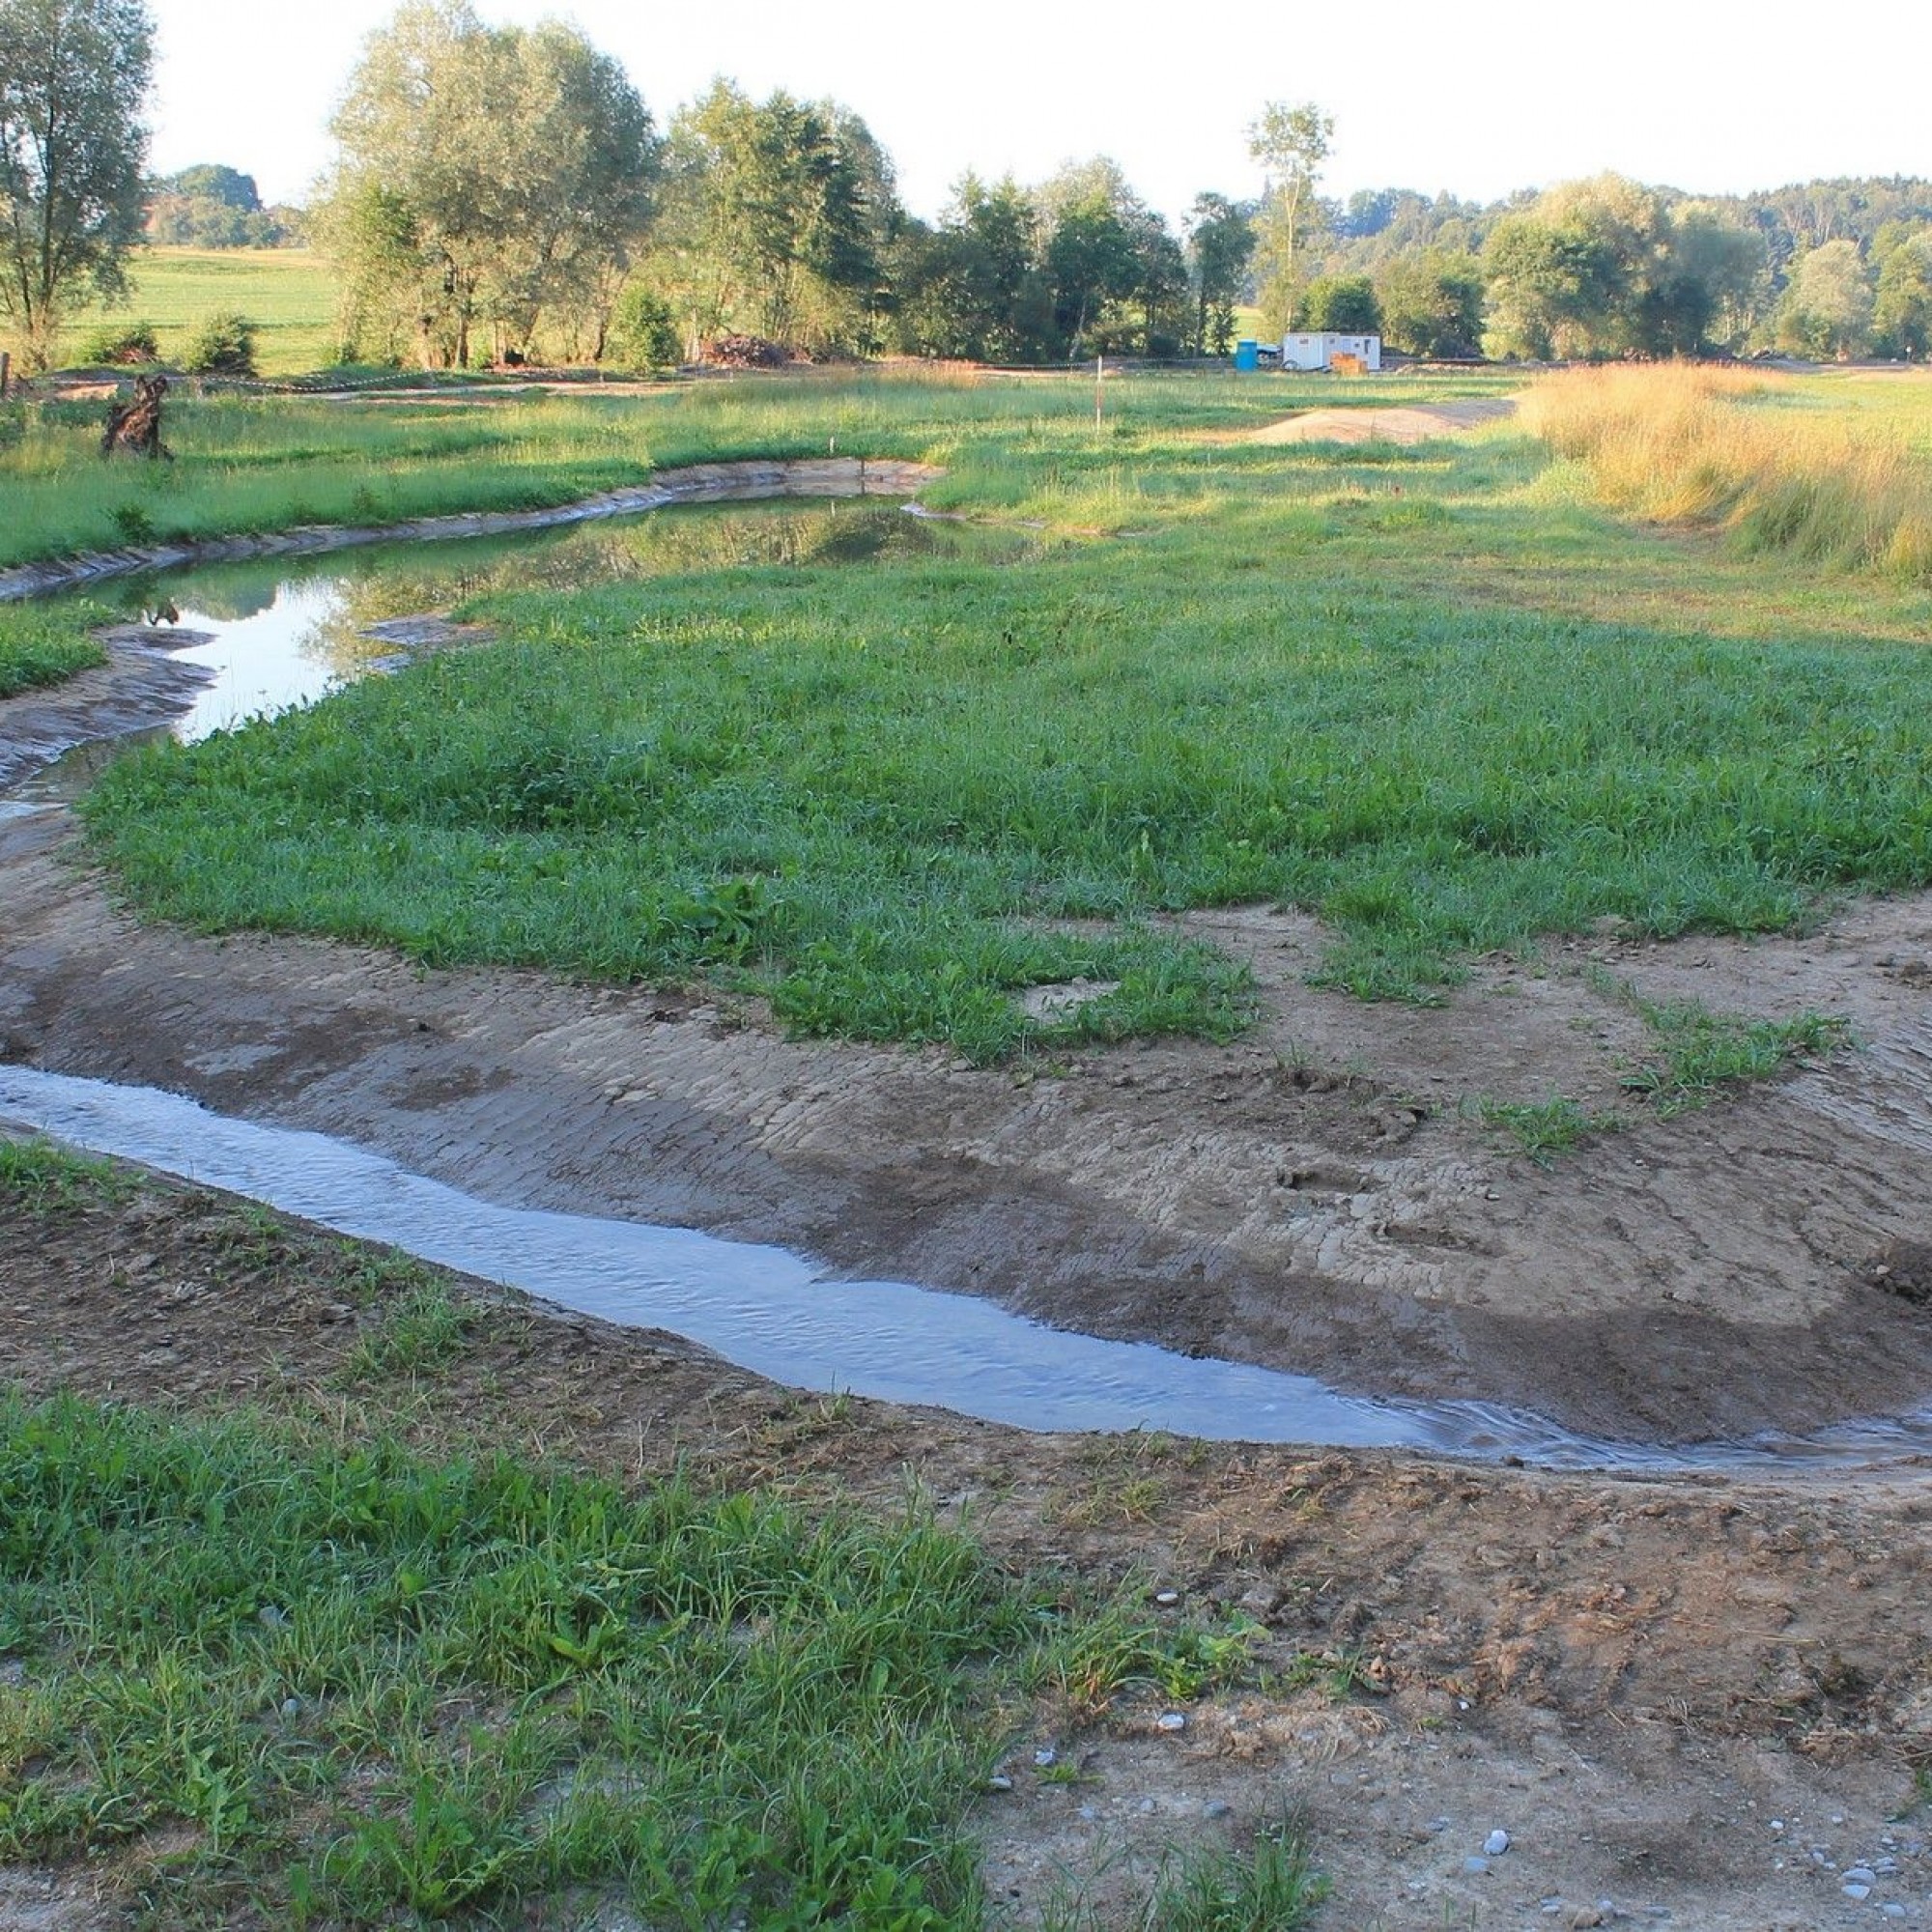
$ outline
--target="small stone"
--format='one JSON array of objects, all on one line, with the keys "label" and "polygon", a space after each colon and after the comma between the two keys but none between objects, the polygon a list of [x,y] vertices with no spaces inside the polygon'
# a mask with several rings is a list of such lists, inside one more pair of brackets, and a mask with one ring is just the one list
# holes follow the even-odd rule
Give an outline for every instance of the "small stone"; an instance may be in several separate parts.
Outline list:
[{"label": "small stone", "polygon": [[1001,1774],[996,1774],[987,1779],[985,1790],[991,1793],[1010,1793],[1013,1789],[1013,1782],[1010,1776]]},{"label": "small stone", "polygon": [[1889,1901],[1881,1906],[1882,1914],[1889,1918],[1901,1919],[1907,1916],[1906,1906],[1896,1901]]},{"label": "small stone", "polygon": [[1894,1876],[1898,1870],[1898,1861],[1894,1857],[1880,1857],[1872,1862],[1872,1869],[1877,1876]]},{"label": "small stone", "polygon": [[1842,1893],[1855,1901],[1862,1902],[1870,1896],[1873,1889],[1870,1885],[1861,1883],[1847,1882],[1841,1886]]},{"label": "small stone", "polygon": [[1156,1593],[1153,1600],[1156,1605],[1165,1607],[1172,1606],[1179,1603],[1179,1593],[1172,1589],[1167,1589]]},{"label": "small stone", "polygon": [[1484,1846],[1485,1854],[1491,1857],[1498,1857],[1510,1850],[1511,1840],[1507,1832],[1499,1828],[1491,1832],[1486,1838]]},{"label": "small stone", "polygon": [[1228,1802],[1220,1800],[1209,1800],[1203,1804],[1203,1816],[1209,1819],[1224,1819],[1232,1815],[1233,1807]]},{"label": "small stone", "polygon": [[1169,1712],[1159,1717],[1156,1723],[1156,1728],[1163,1733],[1178,1733],[1185,1729],[1186,1719],[1185,1715],[1176,1712]]},{"label": "small stone", "polygon": [[1780,1819],[1775,1819],[1770,1822],[1770,1829],[1774,1832],[1781,1832],[1785,1829],[1784,1822]]},{"label": "small stone", "polygon": [[1052,1747],[1042,1747],[1035,1750],[1033,1761],[1037,1768],[1043,1769],[1052,1767],[1057,1762],[1057,1752]]},{"label": "small stone", "polygon": [[300,1716],[303,1708],[301,1700],[294,1695],[284,1699],[280,1706],[280,1713],[283,1718],[292,1719]]},{"label": "small stone", "polygon": [[1447,1816],[1439,1816],[1427,1821],[1424,1830],[1432,1834],[1437,1834],[1449,1829],[1452,1822]]},{"label": "small stone", "polygon": [[1078,1807],[1077,1814],[1082,1821],[1091,1823],[1096,1821],[1097,1813],[1095,1807],[1091,1804],[1083,1804]]},{"label": "small stone", "polygon": [[1848,1884],[1860,1884],[1869,1887],[1876,1884],[1876,1873],[1869,1866],[1856,1865],[1844,1871],[1844,1881]]},{"label": "small stone", "polygon": [[1142,1815],[1151,1815],[1157,1808],[1155,1802],[1151,1797],[1144,1796],[1139,1802],[1137,1809]]},{"label": "small stone", "polygon": [[1468,1875],[1483,1875],[1490,1871],[1490,1862],[1488,1859],[1478,1856],[1469,1856],[1463,1861],[1463,1871]]},{"label": "small stone", "polygon": [[270,1630],[278,1630],[286,1627],[290,1620],[284,1610],[274,1605],[263,1605],[258,1612],[259,1620],[264,1627]]}]

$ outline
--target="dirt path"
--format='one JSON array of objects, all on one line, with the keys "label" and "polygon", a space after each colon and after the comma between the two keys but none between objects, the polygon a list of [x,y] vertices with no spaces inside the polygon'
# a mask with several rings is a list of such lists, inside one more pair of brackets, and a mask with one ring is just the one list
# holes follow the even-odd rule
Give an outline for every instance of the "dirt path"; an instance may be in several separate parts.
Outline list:
[{"label": "dirt path", "polygon": [[[207,1193],[160,1184],[74,1218],[0,1217],[0,1380],[154,1405],[322,1414],[356,1436],[390,1426],[434,1448],[480,1438],[650,1480],[681,1462],[703,1481],[851,1495],[895,1512],[910,1479],[1007,1560],[1174,1590],[1185,1611],[1255,1620],[1254,1689],[1187,1704],[1178,1736],[1156,1728],[1168,1702],[1131,1693],[1095,1718],[1044,1708],[1015,1738],[1011,1791],[980,1806],[993,1898],[1025,1914],[1062,1883],[1085,1889],[1101,1924],[1126,1924],[1106,1906],[1176,1842],[1240,1843],[1268,1818],[1297,1813],[1335,1889],[1321,1932],[1663,1923],[1724,1932],[1877,1923],[1884,1903],[1923,1923],[1932,1871],[1910,1769],[1932,1753],[1932,1502],[1919,1468],[1859,1483],[1608,1480],[1451,1467],[1387,1455],[1322,1456],[1117,1437],[1039,1438],[930,1411],[794,1397],[669,1338],[554,1316],[473,1283],[469,1333],[456,1359],[344,1387],[341,1371],[364,1322],[346,1247]],[[52,1874],[0,1869],[0,1924],[106,1932],[119,1887],[138,1875],[140,1842],[120,1859]],[[1875,1868],[1872,1900],[1856,1908],[1839,1888],[1861,1860]],[[1032,1762],[1050,1744],[1080,1781],[1048,1782]],[[1471,1871],[1498,1827],[1511,1849]]]},{"label": "dirt path", "polygon": [[[1077,1053],[1064,1061],[978,1070],[939,1053],[783,1040],[755,1007],[704,993],[584,987],[492,969],[424,975],[389,954],[320,942],[199,936],[133,923],[75,858],[62,812],[0,823],[0,1059],[186,1093],[224,1112],[351,1137],[423,1173],[503,1202],[685,1225],[818,1254],[839,1270],[983,1294],[1061,1325],[1307,1372],[1355,1392],[1466,1397],[1538,1409],[1591,1432],[1671,1439],[1791,1428],[1914,1406],[1932,1384],[1932,1320],[1879,1274],[1926,1241],[1932,1146],[1932,897],[1861,904],[1806,940],[1557,947],[1543,970],[1492,959],[1438,1011],[1369,1006],[1305,984],[1323,938],[1312,921],[1264,912],[1201,915],[1186,925],[1254,964],[1265,1009],[1256,1035],[1225,1049],[1171,1042]],[[1814,1009],[1848,1016],[1863,1049],[1712,1109],[1602,1137],[1538,1169],[1465,1112],[1473,1095],[1618,1105],[1620,1068],[1648,1042],[1614,986],[1628,978],[1646,992],[1775,1016]]]},{"label": "dirt path", "polygon": [[1350,443],[1383,441],[1406,445],[1463,431],[1510,416],[1518,407],[1516,397],[1466,398],[1438,404],[1403,405],[1381,408],[1321,408],[1306,411],[1244,435],[1242,440],[1265,443],[1319,441]]}]

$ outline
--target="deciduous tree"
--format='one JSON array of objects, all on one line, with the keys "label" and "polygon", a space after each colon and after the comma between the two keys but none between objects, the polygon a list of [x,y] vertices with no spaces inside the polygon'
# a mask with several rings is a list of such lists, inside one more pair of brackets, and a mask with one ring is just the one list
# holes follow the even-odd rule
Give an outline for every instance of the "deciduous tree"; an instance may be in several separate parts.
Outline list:
[{"label": "deciduous tree", "polygon": [[140,120],[153,67],[153,24],[142,0],[0,0],[0,313],[13,325],[29,366],[49,366],[65,315],[94,296],[117,294],[125,287],[125,260],[143,231],[142,167],[148,132]]},{"label": "deciduous tree", "polygon": [[1235,313],[1255,249],[1256,238],[1252,210],[1217,193],[1204,192],[1195,198],[1188,240],[1188,254],[1196,300],[1195,354],[1226,355],[1235,337]]},{"label": "deciduous tree", "polygon": [[618,66],[572,29],[551,22],[532,29],[485,27],[464,0],[417,0],[371,39],[332,127],[342,152],[330,187],[325,233],[343,265],[352,301],[351,335],[393,342],[407,318],[426,362],[468,363],[478,329],[492,329],[499,346],[525,351],[546,320],[563,319],[574,331],[583,310],[613,298],[618,270],[649,218],[657,146],[649,115]]}]

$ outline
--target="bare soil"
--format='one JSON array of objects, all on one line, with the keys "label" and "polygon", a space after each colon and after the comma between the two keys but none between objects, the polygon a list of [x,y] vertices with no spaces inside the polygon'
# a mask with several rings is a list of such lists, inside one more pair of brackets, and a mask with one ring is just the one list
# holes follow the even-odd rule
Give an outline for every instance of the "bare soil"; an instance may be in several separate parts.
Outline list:
[{"label": "bare soil", "polygon": [[[1152,1042],[979,1070],[942,1054],[782,1039],[757,1006],[701,989],[578,986],[496,969],[428,975],[371,949],[138,925],[114,900],[58,808],[0,818],[0,1060],[185,1092],[223,1111],[341,1134],[486,1197],[696,1226],[812,1251],[839,1269],[980,1293],[1065,1325],[1305,1371],[1353,1390],[1493,1399],[1600,1432],[1666,1440],[1805,1426],[1918,1404],[1932,1382],[1932,895],[1845,903],[1804,937],[1643,944],[1616,930],[1476,966],[1440,1009],[1369,1007],[1305,983],[1325,941],[1314,921],[1263,907],[1197,915],[1181,923],[1253,964],[1264,1008],[1255,1033],[1230,1047]],[[1147,1576],[1193,1606],[1243,1604],[1271,1630],[1261,1666],[1321,1651],[1350,1659],[1358,1688],[1259,1690],[1194,1708],[1174,1736],[1136,1699],[1097,1717],[1043,1712],[982,1819],[997,1889],[1036,1905],[1062,1876],[1102,1902],[1178,1837],[1244,1833],[1286,1804],[1303,1813],[1337,1889],[1324,1927],[1612,1923],[1597,1903],[1722,1932],[1864,1922],[1886,1901],[1920,1918],[1932,1894],[1912,1773],[1932,1758],[1931,1504],[1921,1464],[1776,1482],[1546,1475],[1382,1457],[1028,1435],[935,1413],[796,1397],[674,1341],[532,1311],[493,1296],[448,1378],[394,1400],[412,1429],[533,1443],[646,1477],[681,1453],[717,1477],[897,1498],[907,1471],[1009,1558]],[[241,1252],[230,1203],[160,1185],[76,1223],[0,1225],[0,1376],[141,1401],[321,1403],[360,1318],[338,1288],[334,1245],[291,1233],[268,1259]],[[1642,1114],[1619,1084],[1649,1040],[1617,985],[1752,1014],[1842,1013],[1860,1044],[1819,1065],[1665,1122]],[[1541,1101],[1554,1092],[1633,1119],[1537,1168],[1473,1115],[1472,1100]],[[0,1874],[0,1925],[92,1925],[95,1873]],[[1841,1895],[1838,1875],[1857,1859],[1896,1861],[1863,1907]],[[1030,1751],[1050,1741],[1088,1781],[1041,1780]],[[1484,1873],[1464,1869],[1493,1826],[1514,1842]],[[0,707],[0,745],[16,741],[38,698]]]},{"label": "bare soil", "polygon": [[1517,406],[1516,396],[1464,398],[1438,404],[1400,405],[1383,408],[1321,408],[1306,411],[1243,435],[1246,440],[1267,443],[1313,441],[1353,443],[1376,441],[1407,445],[1471,429],[1512,415]]}]

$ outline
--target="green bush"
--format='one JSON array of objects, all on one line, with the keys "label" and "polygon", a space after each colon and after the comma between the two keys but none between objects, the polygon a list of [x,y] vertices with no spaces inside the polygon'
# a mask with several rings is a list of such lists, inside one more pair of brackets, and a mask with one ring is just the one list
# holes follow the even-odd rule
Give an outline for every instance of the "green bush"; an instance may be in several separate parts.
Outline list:
[{"label": "green bush", "polygon": [[190,333],[184,354],[184,365],[189,373],[236,376],[255,375],[255,326],[242,315],[225,311],[207,316]]},{"label": "green bush", "polygon": [[616,299],[607,335],[605,359],[621,366],[636,368],[662,368],[675,366],[681,359],[682,342],[668,302],[646,285],[635,281],[627,284]]},{"label": "green bush", "polygon": [[96,331],[83,343],[79,357],[80,365],[89,367],[137,365],[159,361],[159,349],[155,326],[144,319],[103,327]]}]

